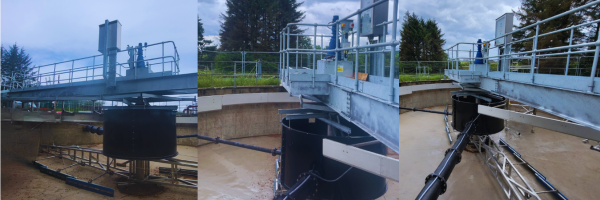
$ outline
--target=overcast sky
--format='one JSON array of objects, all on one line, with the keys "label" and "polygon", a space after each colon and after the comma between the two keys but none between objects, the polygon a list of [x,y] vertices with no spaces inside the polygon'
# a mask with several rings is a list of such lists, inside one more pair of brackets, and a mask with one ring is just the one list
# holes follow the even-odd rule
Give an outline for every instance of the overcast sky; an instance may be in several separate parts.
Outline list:
[{"label": "overcast sky", "polygon": [[[445,35],[444,37],[447,41],[445,47],[449,47],[458,42],[475,42],[479,39],[491,39],[494,37],[495,19],[508,12],[517,11],[520,4],[519,0],[486,1],[476,0],[440,0],[436,1],[426,0],[400,0],[398,17],[402,20],[404,14],[408,11],[426,19],[435,19]],[[306,12],[306,17],[303,22],[308,23],[327,23],[331,21],[333,15],[338,15],[344,17],[360,8],[360,0],[350,0],[346,1],[332,0],[304,0],[304,3],[299,9]],[[217,39],[220,27],[220,22],[219,14],[226,11],[225,0],[198,0],[198,9],[199,15],[204,24],[205,36],[209,39]],[[325,28],[318,28],[318,34],[331,34],[330,30]],[[393,1],[390,1],[389,6],[390,12],[393,8]],[[313,34],[313,30],[309,29],[306,33]],[[393,19],[390,13],[388,20]],[[320,45],[320,38],[316,41]],[[360,41],[366,41],[363,37]],[[323,42],[328,43],[328,39]],[[400,23],[397,28],[400,29]],[[387,26],[391,29],[391,25]]]},{"label": "overcast sky", "polygon": [[[129,45],[135,45],[146,42],[150,44],[166,41],[174,41],[180,57],[180,67],[181,73],[197,73],[197,2],[193,0],[166,1],[158,0],[119,1],[115,0],[89,1],[58,0],[46,1],[9,1],[3,0],[1,8],[1,43],[6,48],[15,43],[23,48],[31,55],[33,64],[38,66],[101,54],[98,50],[99,25],[104,23],[106,18],[110,21],[119,20],[122,25],[121,36],[121,49],[124,50]],[[147,47],[146,58],[158,57],[162,56],[161,47]],[[91,58],[75,63],[75,67],[90,65],[94,62]],[[125,62],[128,58],[127,52],[117,54],[118,62]],[[165,46],[165,56],[173,55],[173,48],[170,44]],[[162,71],[162,65],[153,65],[152,70],[156,72]],[[71,62],[57,66],[57,68],[71,68]],[[53,70],[52,67],[45,67],[42,71]],[[64,73],[60,79],[64,79],[69,76]],[[103,57],[98,57],[96,63],[101,62]],[[95,75],[99,74],[102,70],[96,70]],[[182,106],[191,102],[181,102]],[[171,105],[178,105],[178,102],[172,102]],[[125,75],[125,69],[120,73]]]},{"label": "overcast sky", "polygon": [[[31,56],[34,65],[41,65],[101,54],[98,51],[99,25],[104,23],[105,19],[111,20],[119,20],[122,25],[121,36],[121,50],[125,49],[127,45],[136,45],[141,42],[146,42],[150,44],[165,41],[174,41],[181,58],[180,63],[181,73],[192,73],[196,71],[197,52],[196,48],[197,44],[196,1],[192,0],[179,1],[175,2],[162,0],[146,1],[120,1],[114,0],[92,1],[68,1],[64,0],[40,1],[2,1],[1,14],[1,44],[6,47],[15,43],[24,48]],[[165,51],[172,55],[173,49],[171,45],[165,45]],[[126,54],[118,54],[119,60],[127,58]],[[147,48],[152,53],[153,49]]]}]

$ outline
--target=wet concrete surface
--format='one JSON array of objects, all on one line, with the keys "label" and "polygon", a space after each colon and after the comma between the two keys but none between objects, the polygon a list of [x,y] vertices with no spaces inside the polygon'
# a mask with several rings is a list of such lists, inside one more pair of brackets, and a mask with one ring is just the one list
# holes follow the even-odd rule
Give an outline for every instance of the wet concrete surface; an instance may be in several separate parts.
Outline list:
[{"label": "wet concrete surface", "polygon": [[[2,151],[1,178],[2,189],[1,199],[111,199],[109,197],[78,188],[65,184],[66,182],[42,173],[32,165],[30,161],[14,153],[7,151]],[[115,199],[196,199],[196,189],[170,186],[165,186],[165,190],[157,195],[140,197],[128,195],[121,193],[117,189],[117,179],[121,176],[115,175],[105,175],[93,181],[93,183],[115,189]],[[88,180],[103,174],[101,170],[85,166],[76,165],[61,172],[72,175],[81,180]],[[178,145],[178,150],[179,154],[176,158],[188,160],[197,160],[197,151],[196,147]],[[55,158],[38,161],[54,170],[68,166],[75,162],[65,159],[63,165],[63,160]],[[158,167],[170,167],[170,164],[156,163],[151,161],[151,175],[166,176],[158,173]],[[39,153],[37,158],[40,159],[50,156],[48,153]],[[103,145],[80,145],[87,147],[101,149]],[[101,155],[99,160],[106,160],[106,157]],[[195,179],[195,177],[189,177],[185,176],[186,179]],[[187,169],[194,169],[189,167],[183,167]],[[121,163],[125,160],[117,160]],[[87,159],[87,154],[83,156]],[[121,167],[126,169],[129,167]]]},{"label": "wet concrete surface", "polygon": [[[198,195],[199,199],[273,199],[273,194],[274,180],[276,175],[275,170],[275,162],[276,156],[271,156],[270,154],[223,144],[209,144],[198,147],[199,169],[198,167],[199,174]],[[280,148],[281,140],[280,135],[270,135],[237,139],[233,139],[233,141],[269,148]],[[398,194],[400,187],[398,183],[388,179],[388,191],[384,196],[378,199],[399,199]],[[397,154],[389,156],[397,158]]]},{"label": "wet concrete surface", "polygon": [[[584,144],[581,138],[540,128],[534,128],[535,132],[531,133],[532,126],[513,122],[509,122],[509,130],[490,136],[497,144],[499,137],[503,139],[517,151],[521,154],[523,158],[544,175],[548,181],[552,184],[569,199],[596,199],[600,194],[598,183],[600,179],[600,167],[598,163],[600,159],[600,152],[589,150],[590,144]],[[451,147],[445,130],[443,115],[420,112],[409,112],[400,114],[400,152],[399,156],[400,164],[400,199],[414,199],[424,186],[426,175],[433,173],[444,157],[444,152]],[[503,191],[490,170],[478,154],[465,151],[462,154],[462,161],[457,164],[447,182],[448,186],[446,193],[440,196],[439,199],[507,199]],[[526,170],[521,164],[516,168],[537,191],[546,191],[547,189],[541,186],[530,171]],[[551,194],[541,194],[541,199],[557,199]],[[445,106],[429,107],[428,109],[443,111]],[[508,151],[504,150],[510,160],[516,162],[513,156]],[[554,117],[552,116],[538,111],[538,115],[546,117]],[[454,141],[459,133],[455,131],[451,135]]]}]

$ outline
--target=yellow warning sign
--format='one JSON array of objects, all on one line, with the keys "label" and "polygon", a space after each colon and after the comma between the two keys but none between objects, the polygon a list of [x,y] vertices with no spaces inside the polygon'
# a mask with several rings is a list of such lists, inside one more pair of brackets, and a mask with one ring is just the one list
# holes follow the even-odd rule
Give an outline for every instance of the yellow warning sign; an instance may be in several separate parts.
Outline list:
[{"label": "yellow warning sign", "polygon": [[342,66],[338,66],[337,68],[337,72],[343,72],[343,67]]}]

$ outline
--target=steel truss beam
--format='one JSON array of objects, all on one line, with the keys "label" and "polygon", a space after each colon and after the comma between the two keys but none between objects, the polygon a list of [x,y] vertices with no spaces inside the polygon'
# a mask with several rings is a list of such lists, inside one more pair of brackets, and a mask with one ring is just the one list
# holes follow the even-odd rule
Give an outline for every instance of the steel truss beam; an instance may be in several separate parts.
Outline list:
[{"label": "steel truss beam", "polygon": [[[107,157],[106,162],[101,161],[99,158],[102,153],[102,149],[96,149],[77,146],[65,146],[45,145],[41,145],[41,149],[54,156],[35,161],[35,162],[51,158],[67,159],[83,166],[87,166],[104,171],[105,173],[95,178],[97,178],[106,174],[115,174],[129,179],[133,177],[134,173],[130,173],[131,169],[128,170],[118,167],[117,160],[118,159]],[[168,159],[152,160],[148,162],[158,162],[167,164],[171,164],[171,173],[170,177],[163,177],[148,175],[142,182],[154,183],[172,186],[192,188],[197,188],[197,180],[179,178],[178,170],[178,166],[190,167],[196,169],[197,167],[197,161],[192,161],[173,158]],[[125,164],[130,163],[130,169],[132,163],[126,160]],[[90,179],[89,183],[96,179]],[[87,154],[87,158],[83,157]]]},{"label": "steel truss beam", "polygon": [[[554,192],[556,191],[536,191],[514,166],[518,163],[513,163],[496,143],[488,136],[473,136],[472,141],[478,150],[481,157],[485,163],[490,169],[493,175],[503,190],[508,199],[516,199],[520,200],[533,198],[538,199],[542,199],[537,195],[541,193]],[[483,148],[486,151],[482,151]]]},{"label": "steel truss beam", "polygon": [[177,75],[139,79],[118,81],[117,86],[114,90],[106,89],[105,83],[96,81],[83,82],[75,84],[64,84],[31,88],[19,89],[14,89],[7,93],[8,96],[2,95],[2,100],[33,101],[81,100],[113,100],[122,99],[117,95],[125,95],[145,93],[148,95],[164,95],[187,94],[197,94],[197,73]]}]

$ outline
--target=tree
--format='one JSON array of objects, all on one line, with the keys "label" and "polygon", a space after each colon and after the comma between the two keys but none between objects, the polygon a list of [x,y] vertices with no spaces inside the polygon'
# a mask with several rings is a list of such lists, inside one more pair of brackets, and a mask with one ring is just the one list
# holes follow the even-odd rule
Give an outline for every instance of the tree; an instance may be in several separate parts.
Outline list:
[{"label": "tree", "polygon": [[[589,2],[589,0],[523,0],[522,4],[515,16],[522,22],[515,28],[519,29],[549,18],[583,5]],[[545,23],[539,25],[539,30],[538,34],[546,33],[583,23],[585,20],[584,12],[576,12],[571,14],[557,18]],[[538,38],[537,49],[549,48],[554,47],[564,46],[569,44],[570,31],[563,31]],[[523,39],[535,36],[536,32],[536,27],[534,26],[518,32],[512,35],[514,41]],[[512,45],[512,51],[514,52],[531,51],[533,46],[533,40],[527,40],[527,41],[516,43]],[[575,28],[573,36],[573,43],[580,42],[586,37],[582,32],[582,28]]]},{"label": "tree", "polygon": [[210,40],[205,40],[203,35],[204,33],[203,22],[202,24],[201,19],[198,18],[198,47],[199,45],[198,60],[201,61],[202,61],[204,53],[205,48],[213,42]]},{"label": "tree", "polygon": [[14,45],[10,46],[8,50],[1,46],[1,64],[2,70],[1,70],[3,86],[9,86],[16,83],[21,84],[30,84],[36,81],[36,77],[35,79],[36,72],[33,71],[35,66],[32,67],[31,57],[25,52],[24,48],[20,47],[15,43]]},{"label": "tree", "polygon": [[[304,19],[304,12],[297,10],[302,3],[298,3],[294,0],[226,0],[227,11],[221,14],[222,23],[220,32],[219,33],[221,41],[220,51],[265,51],[274,52],[279,50],[279,45],[280,31],[290,23],[296,23]],[[291,33],[297,34],[303,32],[297,27],[293,25],[290,29]],[[295,44],[295,37],[291,37],[290,43]]]},{"label": "tree", "polygon": [[399,59],[403,61],[439,61],[444,60],[445,56],[446,56],[442,48],[446,41],[442,37],[444,36],[436,21],[431,19],[425,20],[412,13],[406,12],[402,25],[402,29],[400,31],[401,39],[399,51]]},{"label": "tree", "polygon": [[[517,18],[521,21],[519,25],[515,26],[518,29],[526,27],[535,23],[586,4],[591,0],[523,0],[521,6],[516,14]],[[583,10],[551,20],[545,23],[539,25],[538,35],[577,25],[586,21],[585,10]],[[569,45],[570,31],[563,31],[545,36],[539,37],[537,41],[537,49],[544,49]],[[563,66],[567,63],[565,59],[545,59],[537,61],[537,65],[541,68],[556,66]],[[531,51],[533,48],[533,39],[516,43],[512,45],[511,51],[516,52]],[[534,37],[536,33],[536,26],[534,26],[513,34],[513,41],[520,40],[527,38]],[[573,35],[573,44],[579,43],[585,40],[587,36],[583,33],[584,27],[574,28]],[[543,53],[554,53],[568,51],[566,50],[559,50],[555,51],[548,51]],[[576,48],[571,50],[580,50]],[[523,56],[530,56],[528,55],[520,55]],[[558,73],[560,71],[554,70]]]},{"label": "tree", "polygon": [[423,52],[422,59],[428,61],[440,61],[445,60],[445,53],[442,47],[447,42],[441,37],[445,36],[442,33],[435,20],[427,20],[423,25],[425,34],[423,40]]}]

